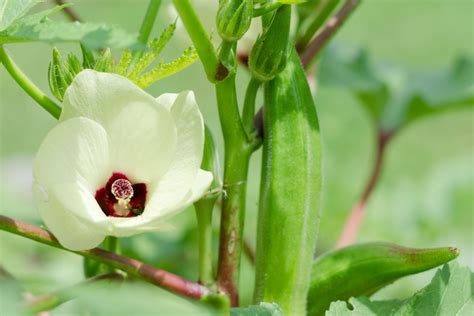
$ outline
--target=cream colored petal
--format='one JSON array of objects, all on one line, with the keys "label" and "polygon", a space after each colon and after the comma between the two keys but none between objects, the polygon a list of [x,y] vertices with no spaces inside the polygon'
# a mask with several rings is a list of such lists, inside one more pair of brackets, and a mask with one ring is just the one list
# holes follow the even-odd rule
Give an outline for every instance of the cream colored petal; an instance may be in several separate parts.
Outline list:
[{"label": "cream colored petal", "polygon": [[47,135],[40,147],[34,162],[34,168],[33,172],[35,181],[43,187],[50,189],[60,183],[75,182],[79,182],[85,186],[90,192],[94,192],[106,182],[112,171],[109,162],[109,147],[106,132],[98,123],[86,118],[75,118],[63,122],[54,127]]},{"label": "cream colored petal", "polygon": [[131,102],[128,106],[122,108],[116,116],[114,121],[109,125],[108,132],[112,165],[115,172],[120,172],[125,174],[136,183],[144,182],[149,186],[165,173],[169,170],[170,166],[175,158],[177,141],[176,129],[174,120],[166,109],[162,107],[154,107],[147,104]]},{"label": "cream colored petal", "polygon": [[[83,250],[93,248],[99,245],[105,237],[105,235],[93,229],[82,220],[75,216],[74,212],[69,209],[69,205],[65,205],[58,200],[54,192],[48,191],[36,183],[33,188],[37,205],[41,216],[44,222],[58,240],[63,247],[73,250]],[[83,200],[72,196],[79,194],[76,190],[75,192],[68,192],[68,196],[72,197],[74,201]],[[82,206],[87,207],[87,205]]]},{"label": "cream colored petal", "polygon": [[175,155],[172,163],[167,173],[158,182],[155,187],[150,187],[151,196],[147,203],[144,216],[149,217],[159,216],[164,210],[172,208],[185,198],[194,182],[202,160],[204,141],[204,125],[202,116],[192,91],[186,91],[179,94],[166,94],[162,95],[157,99],[160,104],[169,109],[176,122],[177,132],[177,145]]}]

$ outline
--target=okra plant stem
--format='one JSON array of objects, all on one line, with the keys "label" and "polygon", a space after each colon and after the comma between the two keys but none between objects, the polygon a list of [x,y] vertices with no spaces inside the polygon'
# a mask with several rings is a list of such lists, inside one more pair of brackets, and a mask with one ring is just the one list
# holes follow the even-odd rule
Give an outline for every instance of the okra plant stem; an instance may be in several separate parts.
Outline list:
[{"label": "okra plant stem", "polygon": [[260,86],[261,82],[253,77],[249,81],[246,92],[242,116],[244,127],[249,136],[255,128],[254,125],[255,105],[257,93]]},{"label": "okra plant stem", "polygon": [[216,81],[216,74],[218,70],[219,62],[215,49],[211,41],[209,36],[202,25],[189,0],[173,0],[174,5],[190,37],[196,49],[209,81],[214,82]]},{"label": "okra plant stem", "polygon": [[140,29],[138,37],[139,42],[145,45],[146,45],[150,35],[161,4],[161,0],[150,0],[147,10]]},{"label": "okra plant stem", "polygon": [[251,154],[254,149],[249,143],[240,115],[237,99],[235,83],[235,74],[229,72],[227,68],[220,62],[208,35],[205,31],[193,8],[188,0],[173,0],[176,9],[196,49],[207,75],[209,81],[215,84],[218,111],[225,145],[224,172],[224,184],[225,195],[222,201],[218,271],[218,283],[222,290],[228,294],[232,306],[238,306],[238,286],[241,246],[245,208],[245,200],[248,165]]},{"label": "okra plant stem", "polygon": [[58,119],[60,115],[61,111],[61,107],[57,104],[51,99],[34,84],[21,70],[14,62],[9,56],[2,45],[0,45],[0,59],[5,68],[11,76],[25,92],[29,95],[41,106],[55,118]]}]

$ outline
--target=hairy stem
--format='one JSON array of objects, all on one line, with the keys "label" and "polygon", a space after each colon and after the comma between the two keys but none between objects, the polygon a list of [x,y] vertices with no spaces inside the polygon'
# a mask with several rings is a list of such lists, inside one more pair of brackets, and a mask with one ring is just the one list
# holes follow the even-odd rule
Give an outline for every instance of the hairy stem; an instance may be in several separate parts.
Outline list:
[{"label": "hairy stem", "polygon": [[335,34],[348,18],[351,14],[357,7],[360,3],[360,0],[346,0],[346,1],[339,11],[331,18],[328,21],[322,29],[310,43],[301,55],[302,62],[304,67],[307,68],[311,62],[319,53],[322,49]]},{"label": "hairy stem", "polygon": [[229,295],[232,306],[238,306],[238,285],[241,250],[245,211],[246,191],[246,186],[249,160],[252,152],[240,118],[237,100],[234,75],[230,75],[228,78],[216,84],[216,94],[220,119],[225,143],[224,176],[224,188],[226,194],[222,201],[218,270],[218,285]]},{"label": "hairy stem", "polygon": [[355,242],[358,233],[365,214],[365,209],[367,202],[378,182],[383,166],[384,156],[385,158],[386,147],[393,134],[389,133],[379,132],[378,138],[376,155],[373,166],[372,173],[360,198],[351,211],[343,230],[337,243],[336,248],[340,248],[345,247]]},{"label": "hairy stem", "polygon": [[200,284],[189,281],[171,273],[151,266],[137,260],[126,257],[98,248],[81,251],[73,251],[62,247],[53,235],[48,231],[32,225],[0,215],[0,229],[50,246],[72,252],[87,258],[93,259],[109,266],[123,271],[130,275],[160,287],[171,292],[193,299],[200,299],[211,291],[208,288]]},{"label": "hairy stem", "polygon": [[0,60],[3,64],[5,68],[11,76],[25,92],[29,95],[41,106],[55,118],[58,119],[60,115],[61,111],[61,107],[57,104],[51,99],[42,92],[21,70],[8,55],[2,45],[0,45]]}]

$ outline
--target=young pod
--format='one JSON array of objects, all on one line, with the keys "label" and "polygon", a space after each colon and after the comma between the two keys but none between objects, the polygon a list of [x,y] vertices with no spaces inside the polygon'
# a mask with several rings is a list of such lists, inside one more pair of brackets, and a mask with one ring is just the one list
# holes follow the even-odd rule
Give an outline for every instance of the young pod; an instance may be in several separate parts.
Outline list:
[{"label": "young pod", "polygon": [[250,26],[252,20],[253,8],[253,0],[219,0],[219,7],[216,19],[217,29],[221,38],[229,42],[234,42],[238,40],[246,33]]},{"label": "young pod", "polygon": [[257,40],[252,48],[249,57],[249,68],[253,76],[260,81],[267,81],[272,79],[285,68],[290,50],[289,41],[290,33],[291,11],[291,5],[282,5],[276,12],[270,25]]},{"label": "young pod", "polygon": [[255,302],[276,302],[287,316],[305,315],[307,294],[311,268],[316,242],[320,204],[321,176],[319,126],[316,110],[303,68],[296,53],[292,51],[286,69],[265,85],[263,156],[259,212],[258,219],[256,272]]},{"label": "young pod", "polygon": [[451,261],[459,255],[458,249],[450,247],[423,249],[408,248],[388,243],[375,242],[351,246],[330,252],[316,259],[313,264],[310,289],[308,295],[308,315],[314,316],[319,315],[324,315],[331,302],[338,300],[346,300],[354,296],[370,295],[385,286],[402,277],[428,270]]}]

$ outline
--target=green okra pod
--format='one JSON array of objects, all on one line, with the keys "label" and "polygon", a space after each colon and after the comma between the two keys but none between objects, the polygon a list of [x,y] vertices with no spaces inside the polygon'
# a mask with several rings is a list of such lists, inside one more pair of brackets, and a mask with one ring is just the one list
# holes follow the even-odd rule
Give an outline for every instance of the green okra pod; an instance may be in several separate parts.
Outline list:
[{"label": "green okra pod", "polygon": [[310,289],[308,295],[308,315],[323,315],[332,301],[345,300],[353,296],[370,295],[385,286],[404,276],[428,270],[451,261],[459,255],[459,249],[451,247],[424,249],[419,249],[403,247],[394,244],[378,242],[373,242],[351,246],[330,252],[316,259],[313,264]]},{"label": "green okra pod", "polygon": [[256,270],[255,301],[275,302],[279,305],[287,316],[305,314],[307,293],[318,228],[318,216],[320,205],[321,172],[320,157],[319,126],[315,107],[305,74],[297,54],[292,51],[285,69],[272,80],[265,84],[264,127],[263,158],[259,216],[258,221]]}]

